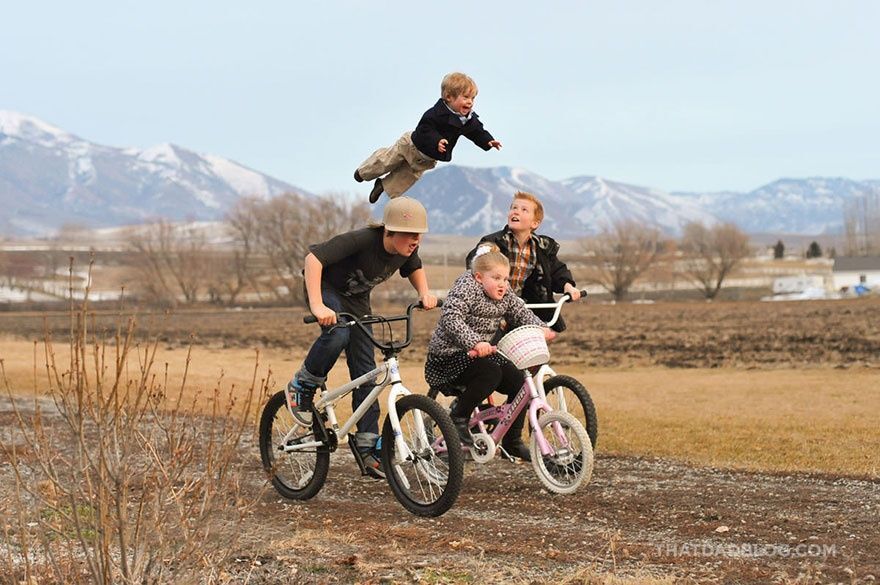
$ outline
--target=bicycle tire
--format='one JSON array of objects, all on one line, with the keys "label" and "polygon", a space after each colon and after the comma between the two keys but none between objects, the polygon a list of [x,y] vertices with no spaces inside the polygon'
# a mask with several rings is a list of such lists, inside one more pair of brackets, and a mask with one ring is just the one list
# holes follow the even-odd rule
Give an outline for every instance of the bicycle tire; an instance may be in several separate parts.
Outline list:
[{"label": "bicycle tire", "polygon": [[[567,406],[565,411],[573,415],[584,427],[590,439],[591,447],[595,450],[598,438],[598,419],[595,406],[587,389],[576,379],[567,375],[556,375],[544,380],[544,387],[548,403],[555,410],[560,410],[558,400],[554,396],[554,392],[562,392],[564,388],[574,394],[580,405],[580,412]],[[567,405],[570,401],[566,400]]]},{"label": "bicycle tire", "polygon": [[294,436],[286,442],[305,442],[320,439],[323,435],[322,423],[320,417],[312,415],[311,428],[298,423],[287,407],[284,390],[273,395],[267,403],[261,415],[259,431],[259,444],[262,464],[276,490],[285,498],[297,500],[307,500],[315,496],[324,485],[329,470],[330,454],[326,445],[303,451],[285,452],[281,450],[280,441],[295,428]]},{"label": "bicycle tire", "polygon": [[[538,422],[538,429],[532,433],[530,449],[533,468],[544,487],[554,493],[566,495],[575,492],[584,481],[589,482],[593,468],[593,453],[589,436],[579,421],[571,414],[560,411],[551,411],[542,415]],[[555,452],[545,457],[540,452],[537,437],[539,432],[545,436]],[[560,446],[552,425],[558,422],[562,427],[568,443],[567,447]]]},{"label": "bicycle tire", "polygon": [[[406,395],[396,402],[395,406],[401,426],[402,437],[408,448],[416,457],[401,464],[394,464],[396,448],[395,433],[390,419],[387,415],[383,426],[381,458],[387,481],[396,499],[409,511],[418,516],[433,517],[440,516],[451,508],[458,496],[462,486],[464,458],[459,437],[448,413],[432,399],[422,395]],[[443,456],[434,451],[432,446],[441,435],[447,448]],[[421,412],[426,433],[421,437],[417,431],[415,412]]]}]

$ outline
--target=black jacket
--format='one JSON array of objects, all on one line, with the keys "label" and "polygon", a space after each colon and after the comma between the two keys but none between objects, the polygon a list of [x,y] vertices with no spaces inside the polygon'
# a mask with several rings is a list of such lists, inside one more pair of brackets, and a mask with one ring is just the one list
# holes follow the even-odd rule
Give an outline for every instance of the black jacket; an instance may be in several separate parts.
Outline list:
[{"label": "black jacket", "polygon": [[[463,124],[458,116],[447,107],[443,99],[440,99],[433,107],[425,112],[411,136],[414,144],[419,151],[435,160],[447,162],[451,161],[452,152],[459,137],[463,135],[487,152],[491,147],[487,144],[495,138],[485,129],[474,111],[470,118]],[[440,153],[437,148],[439,141],[444,138],[448,141],[445,153]]]},{"label": "black jacket", "polygon": [[[554,302],[553,292],[562,293],[566,283],[576,284],[566,264],[558,259],[559,244],[552,238],[542,235],[536,235],[537,239],[536,252],[536,267],[523,284],[521,296],[527,303],[537,303]],[[488,242],[496,244],[504,255],[508,255],[509,246],[506,235],[510,230],[507,226],[501,230],[481,237],[480,243]],[[552,317],[554,310],[550,309],[538,309],[534,311],[538,317],[545,321]],[[561,316],[551,329],[560,332],[565,329],[565,323]],[[469,268],[479,243],[467,255],[466,264]]]}]

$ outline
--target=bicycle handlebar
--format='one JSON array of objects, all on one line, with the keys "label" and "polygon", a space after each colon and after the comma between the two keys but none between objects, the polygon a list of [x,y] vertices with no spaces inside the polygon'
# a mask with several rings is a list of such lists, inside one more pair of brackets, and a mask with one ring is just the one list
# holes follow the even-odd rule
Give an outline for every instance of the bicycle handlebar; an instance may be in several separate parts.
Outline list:
[{"label": "bicycle handlebar", "polygon": [[[403,349],[412,343],[411,313],[415,309],[423,309],[422,301],[418,301],[408,305],[406,314],[386,318],[378,315],[366,315],[361,318],[346,312],[336,312],[337,319],[342,318],[346,321],[339,321],[331,328],[358,326],[375,346],[382,351],[393,351]],[[387,344],[379,343],[366,326],[376,323],[385,323],[406,320],[406,337],[404,341],[395,343],[391,341]],[[317,318],[311,314],[303,317],[303,322],[307,324],[317,323]],[[438,308],[442,306],[442,300],[438,299],[437,304]]]},{"label": "bicycle handlebar", "polygon": [[[530,309],[555,309],[554,313],[551,319],[545,323],[549,327],[555,324],[559,317],[563,304],[571,301],[570,295],[566,293],[561,296],[556,302],[550,303],[526,303],[525,306]],[[580,289],[581,298],[585,298],[588,294],[587,289]]]}]

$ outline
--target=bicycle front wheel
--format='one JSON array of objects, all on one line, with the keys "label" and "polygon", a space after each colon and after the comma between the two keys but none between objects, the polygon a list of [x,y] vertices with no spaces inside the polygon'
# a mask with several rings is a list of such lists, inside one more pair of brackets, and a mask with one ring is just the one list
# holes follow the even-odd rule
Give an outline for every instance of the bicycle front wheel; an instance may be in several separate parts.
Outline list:
[{"label": "bicycle front wheel", "polygon": [[298,413],[295,417],[288,408],[284,391],[280,391],[271,397],[262,412],[259,430],[259,442],[262,464],[278,493],[289,499],[304,500],[310,499],[318,493],[325,483],[329,467],[330,455],[328,447],[324,444],[290,451],[285,448],[323,440],[322,424],[320,418]]},{"label": "bicycle front wheel", "polygon": [[593,450],[595,450],[598,437],[598,420],[595,406],[587,389],[575,378],[565,375],[556,375],[545,380],[544,385],[547,401],[553,410],[558,410],[572,414],[587,431]]},{"label": "bicycle front wheel", "polygon": [[390,418],[386,417],[383,428],[381,457],[387,480],[395,497],[409,511],[416,515],[434,517],[441,515],[450,509],[458,497],[462,485],[464,457],[459,437],[448,413],[438,404],[426,396],[418,395],[406,395],[396,402],[395,406],[400,423],[400,432],[404,447],[399,452]]},{"label": "bicycle front wheel", "polygon": [[[541,482],[549,491],[560,494],[570,494],[577,490],[582,482],[589,482],[593,467],[593,452],[588,434],[581,424],[570,414],[559,411],[550,411],[541,416],[538,422],[538,430],[532,434],[530,449],[533,467]],[[542,455],[538,443],[538,433],[543,435],[550,447],[550,453]]]}]

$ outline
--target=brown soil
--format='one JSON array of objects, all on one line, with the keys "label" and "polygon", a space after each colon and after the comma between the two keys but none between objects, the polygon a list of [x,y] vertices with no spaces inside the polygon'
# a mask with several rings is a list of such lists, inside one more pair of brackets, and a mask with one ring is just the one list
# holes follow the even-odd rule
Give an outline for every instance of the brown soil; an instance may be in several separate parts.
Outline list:
[{"label": "brown soil", "polygon": [[[624,583],[657,582],[667,576],[679,581],[741,583],[800,582],[875,582],[880,575],[880,480],[846,475],[791,474],[725,470],[653,458],[604,455],[601,441],[592,481],[572,496],[555,496],[543,491],[530,466],[495,460],[481,467],[469,462],[463,489],[453,509],[438,519],[421,519],[406,512],[394,499],[386,483],[359,477],[351,455],[344,448],[333,454],[328,482],[315,499],[304,503],[282,500],[265,482],[254,437],[242,446],[241,457],[251,463],[246,482],[249,495],[259,503],[239,527],[240,546],[231,552],[223,572],[230,582],[258,583],[449,582],[497,583],[600,582],[612,572]],[[580,304],[565,312],[571,327],[553,347],[554,366],[646,366],[773,369],[824,366],[873,370],[880,364],[880,299],[835,302],[620,305]],[[186,311],[169,317],[140,315],[141,334],[159,334],[169,347],[194,341],[212,347],[260,345],[293,349],[297,355],[312,342],[314,330],[302,325],[300,310],[257,310],[249,311]],[[0,331],[35,338],[43,331],[42,315],[1,314]],[[414,346],[404,356],[409,364],[418,364],[437,313],[418,316]],[[0,456],[0,505],[12,482],[10,465]],[[70,323],[67,315],[52,315],[46,323],[62,338]],[[0,428],[11,428],[8,399],[0,397]],[[98,315],[93,330],[110,329],[117,315]]]},{"label": "brown soil", "polygon": [[[429,582],[517,583],[582,582],[612,573],[624,583],[652,583],[664,577],[686,582],[766,583],[773,582],[872,582],[880,572],[880,537],[876,529],[880,508],[880,481],[819,475],[753,473],[691,466],[660,459],[599,456],[591,483],[569,497],[544,492],[530,466],[497,459],[483,466],[467,463],[465,484],[454,508],[438,519],[424,519],[410,515],[394,500],[385,482],[361,478],[350,454],[344,449],[332,455],[330,476],[323,490],[308,503],[282,500],[264,481],[253,437],[242,445],[241,457],[252,464],[245,480],[246,492],[259,503],[239,524],[240,544],[231,552],[222,573],[229,582],[270,583]],[[0,465],[0,509],[12,483],[11,467],[3,460]],[[0,399],[0,425],[11,430],[13,422],[7,397]]]},{"label": "brown soil", "polygon": [[[801,302],[753,302],[625,304],[609,305],[589,301],[566,306],[564,315],[570,327],[553,346],[554,364],[576,363],[584,367],[607,366],[659,365],[669,367],[740,367],[755,368],[880,365],[880,298],[837,301]],[[302,324],[303,309],[206,310],[182,310],[172,313],[136,312],[139,336],[150,337],[156,335],[169,344],[197,343],[225,347],[269,346],[305,350],[314,339],[315,326]],[[62,339],[71,326],[68,313],[0,313],[0,332],[37,339],[47,328]],[[419,314],[415,321],[415,344],[406,352],[409,360],[424,360],[424,349],[437,318],[437,313]],[[92,330],[101,335],[113,335],[120,312],[101,312],[93,317]],[[401,305],[390,308],[378,307],[377,312],[399,312]]]}]

